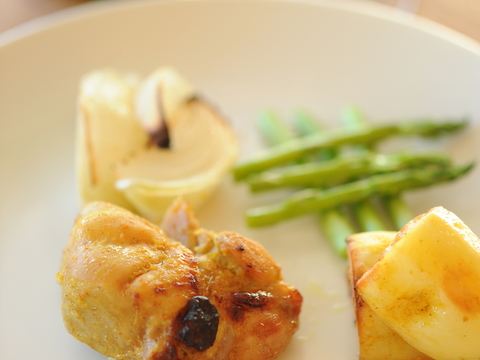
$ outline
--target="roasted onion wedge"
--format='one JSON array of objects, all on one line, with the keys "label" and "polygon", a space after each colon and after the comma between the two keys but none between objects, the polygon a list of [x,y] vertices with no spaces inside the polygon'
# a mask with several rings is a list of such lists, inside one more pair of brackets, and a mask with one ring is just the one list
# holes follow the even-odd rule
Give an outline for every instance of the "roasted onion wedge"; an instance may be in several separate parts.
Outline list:
[{"label": "roasted onion wedge", "polygon": [[77,133],[77,169],[80,194],[83,203],[97,200],[110,202],[134,211],[151,221],[158,223],[172,200],[180,196],[197,208],[203,204],[223,179],[237,158],[237,142],[232,128],[215,108],[201,98],[195,88],[172,68],[160,68],[142,81],[132,81],[130,76],[121,75],[111,70],[99,70],[85,76],[81,83],[79,102],[79,127]]},{"label": "roasted onion wedge", "polygon": [[233,164],[237,156],[237,149],[236,140],[230,128],[214,109],[204,102],[194,99],[186,103],[175,114],[169,127],[172,136],[170,149],[150,147],[138,153],[118,165],[116,186],[118,190],[122,191],[130,202],[138,211],[141,215],[155,222],[160,221],[165,209],[179,196],[196,207],[202,204],[210,195],[227,173]]},{"label": "roasted onion wedge", "polygon": [[78,99],[78,114],[76,136],[76,166],[78,190],[83,203],[98,200],[108,201],[132,210],[133,208],[122,192],[113,187],[116,180],[115,166],[126,157],[130,156],[148,143],[148,137],[137,120],[134,109],[134,105],[138,83],[136,78],[122,74],[110,69],[103,69],[86,74],[81,80]]}]

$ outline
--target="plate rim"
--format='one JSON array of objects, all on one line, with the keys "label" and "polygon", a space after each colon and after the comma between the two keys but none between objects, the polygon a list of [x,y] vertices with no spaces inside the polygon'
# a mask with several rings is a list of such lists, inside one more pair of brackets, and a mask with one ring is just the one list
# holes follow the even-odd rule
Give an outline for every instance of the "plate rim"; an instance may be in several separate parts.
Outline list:
[{"label": "plate rim", "polygon": [[295,4],[303,6],[315,6],[340,10],[380,19],[411,28],[415,30],[429,34],[480,56],[480,42],[454,29],[430,19],[412,14],[400,9],[394,8],[384,4],[366,0],[111,0],[109,1],[91,1],[60,10],[28,21],[15,26],[0,33],[0,50],[29,37],[59,27],[66,25],[71,22],[80,21],[95,16],[99,16],[117,11],[122,11],[134,8],[141,8],[149,6],[161,6],[165,4],[184,3],[213,3],[218,2],[227,3],[276,3]]}]

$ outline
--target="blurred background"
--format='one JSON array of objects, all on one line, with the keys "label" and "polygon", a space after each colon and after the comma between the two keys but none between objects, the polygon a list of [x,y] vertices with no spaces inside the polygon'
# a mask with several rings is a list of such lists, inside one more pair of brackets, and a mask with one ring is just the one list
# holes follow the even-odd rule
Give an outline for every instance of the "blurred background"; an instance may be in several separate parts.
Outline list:
[{"label": "blurred background", "polygon": [[[353,1],[372,2],[380,3],[395,10],[408,12],[414,16],[420,16],[434,21],[464,34],[477,41],[480,41],[480,0],[355,0]],[[57,11],[91,1],[93,0],[0,0],[0,33],[32,19]],[[114,1],[112,0],[94,0],[97,1]]]}]

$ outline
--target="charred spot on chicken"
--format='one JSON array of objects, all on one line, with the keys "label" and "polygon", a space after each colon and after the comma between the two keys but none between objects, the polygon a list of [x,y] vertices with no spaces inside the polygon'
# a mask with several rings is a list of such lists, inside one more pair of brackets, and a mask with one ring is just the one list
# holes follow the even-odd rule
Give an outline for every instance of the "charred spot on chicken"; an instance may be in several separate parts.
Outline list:
[{"label": "charred spot on chicken", "polygon": [[175,338],[189,347],[192,347],[200,351],[204,351],[214,344],[219,324],[219,315],[215,306],[211,303],[207,297],[201,296],[193,296],[188,302],[186,306],[179,314],[176,321],[176,327],[180,327],[175,333]]},{"label": "charred spot on chicken", "polygon": [[270,296],[268,293],[262,292],[251,293],[247,292],[237,292],[232,295],[231,300],[231,306],[229,310],[229,314],[231,318],[235,321],[240,321],[243,319],[245,312],[250,311],[256,309],[261,309],[267,305],[268,300]]}]

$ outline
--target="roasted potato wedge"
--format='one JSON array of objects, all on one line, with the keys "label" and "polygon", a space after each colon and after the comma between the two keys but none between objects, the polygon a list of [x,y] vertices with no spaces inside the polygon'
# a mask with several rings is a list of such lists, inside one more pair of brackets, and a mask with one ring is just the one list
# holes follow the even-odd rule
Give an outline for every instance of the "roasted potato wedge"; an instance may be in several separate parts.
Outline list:
[{"label": "roasted potato wedge", "polygon": [[381,256],[384,251],[395,239],[396,232],[382,232],[368,232],[351,235],[347,240],[347,250],[349,258],[349,278],[354,302],[359,345],[359,360],[425,360],[432,359],[411,346],[393,330],[385,324],[379,316],[372,310],[355,289],[355,285],[365,272],[374,266]]},{"label": "roasted potato wedge", "polygon": [[357,281],[355,288],[359,295],[384,322],[415,348],[435,359],[442,360],[476,360],[480,358],[480,242],[476,235],[454,214],[441,207],[436,207],[408,223],[397,235],[394,241],[382,255],[381,259]]}]

